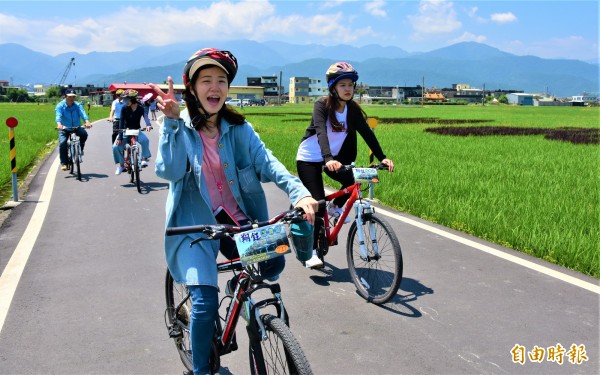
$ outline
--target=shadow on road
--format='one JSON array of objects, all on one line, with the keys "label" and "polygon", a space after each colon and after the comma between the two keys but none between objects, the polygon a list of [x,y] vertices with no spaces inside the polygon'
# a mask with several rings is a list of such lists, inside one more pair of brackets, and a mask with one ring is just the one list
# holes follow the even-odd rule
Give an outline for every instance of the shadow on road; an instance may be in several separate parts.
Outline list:
[{"label": "shadow on road", "polygon": [[[108,178],[109,176],[105,174],[100,174],[90,173],[86,174],[82,173],[81,180],[81,182],[86,182],[92,179],[95,179]],[[65,178],[76,179],[76,175],[73,174],[69,174],[65,176]]]},{"label": "shadow on road", "polygon": [[[400,286],[398,294],[387,303],[379,306],[384,309],[406,317],[418,318],[423,315],[418,309],[410,305],[409,303],[416,301],[419,297],[434,293],[434,290],[424,285],[417,280],[411,278],[403,277]],[[348,269],[340,269],[326,262],[325,268],[312,270],[319,273],[309,277],[315,284],[323,286],[330,286],[332,282],[337,283],[352,282]],[[356,291],[356,295],[361,298],[358,294]]]}]

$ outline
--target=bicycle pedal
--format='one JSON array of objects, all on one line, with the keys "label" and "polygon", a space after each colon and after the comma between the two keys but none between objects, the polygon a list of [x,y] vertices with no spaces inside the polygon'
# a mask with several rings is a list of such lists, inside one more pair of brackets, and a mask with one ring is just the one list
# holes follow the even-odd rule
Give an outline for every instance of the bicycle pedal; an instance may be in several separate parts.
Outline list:
[{"label": "bicycle pedal", "polygon": [[178,328],[174,327],[170,327],[168,331],[170,339],[171,338],[182,338],[183,336],[183,335],[182,331]]}]

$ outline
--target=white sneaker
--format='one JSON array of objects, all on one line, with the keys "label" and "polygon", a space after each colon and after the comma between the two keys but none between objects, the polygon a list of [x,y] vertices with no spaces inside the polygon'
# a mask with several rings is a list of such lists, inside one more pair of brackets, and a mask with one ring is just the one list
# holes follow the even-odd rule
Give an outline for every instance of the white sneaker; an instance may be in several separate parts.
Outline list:
[{"label": "white sneaker", "polygon": [[148,166],[148,161],[144,159],[141,162],[141,167],[144,168]]},{"label": "white sneaker", "polygon": [[324,267],[324,266],[323,262],[319,258],[317,254],[316,250],[313,250],[313,253],[312,258],[305,262],[305,267],[308,268],[320,268]]},{"label": "white sneaker", "polygon": [[[328,208],[328,215],[333,218],[337,218],[340,217],[344,210],[343,208],[338,207],[334,204],[331,204]],[[345,217],[344,223],[350,223],[350,217],[349,215]]]},{"label": "white sneaker", "polygon": [[119,175],[124,171],[124,167],[119,165],[119,167],[118,165],[115,171],[115,175]]}]

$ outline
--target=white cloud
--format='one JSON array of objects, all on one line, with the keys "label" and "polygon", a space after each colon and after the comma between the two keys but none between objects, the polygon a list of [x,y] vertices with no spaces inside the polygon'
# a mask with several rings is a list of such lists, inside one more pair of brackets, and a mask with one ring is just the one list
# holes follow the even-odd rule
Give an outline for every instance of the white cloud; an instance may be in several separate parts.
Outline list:
[{"label": "white cloud", "polygon": [[449,41],[449,44],[453,44],[457,43],[462,42],[472,41],[480,43],[485,43],[487,39],[487,37],[483,35],[476,35],[469,32],[466,32],[457,38],[453,39]]},{"label": "white cloud", "polygon": [[513,13],[510,12],[506,13],[497,13],[491,14],[490,19],[494,22],[501,24],[515,22],[517,21],[517,18]]},{"label": "white cloud", "polygon": [[371,2],[367,2],[364,7],[366,11],[366,12],[374,16],[381,17],[387,17],[387,12],[382,8],[385,6],[385,2],[382,0],[376,0]]},{"label": "white cloud", "polygon": [[462,24],[458,19],[457,14],[453,7],[453,3],[441,0],[429,0],[420,2],[418,14],[408,16],[409,21],[413,29],[412,39],[424,39],[430,36],[451,32],[461,28]]}]

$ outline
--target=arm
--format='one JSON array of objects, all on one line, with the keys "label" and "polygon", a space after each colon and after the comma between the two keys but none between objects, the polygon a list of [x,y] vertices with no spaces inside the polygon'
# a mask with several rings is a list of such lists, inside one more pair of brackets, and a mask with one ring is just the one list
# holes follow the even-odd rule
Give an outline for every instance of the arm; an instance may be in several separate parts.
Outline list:
[{"label": "arm", "polygon": [[[257,133],[253,129],[249,123],[244,126],[243,134],[239,139],[245,140],[237,143],[244,143],[248,147],[249,157],[256,173],[261,182],[273,182],[282,190],[286,192],[293,205],[302,207],[307,214],[307,218],[313,219],[312,214],[317,211],[318,207],[317,202],[312,198],[310,193],[304,186],[298,177],[292,175],[280,161],[267,149]],[[245,146],[239,144],[240,149]]]},{"label": "arm", "polygon": [[82,104],[82,105],[77,106],[79,107],[79,111],[80,117],[85,121],[85,125],[88,129],[89,128],[92,126],[89,120],[89,118]]},{"label": "arm", "polygon": [[389,172],[392,172],[394,168],[394,164],[392,160],[388,159],[384,153],[374,133],[367,123],[365,119],[361,116],[360,116],[356,125],[357,131],[365,141],[373,153],[382,163],[387,165]]},{"label": "arm", "polygon": [[111,108],[109,116],[109,121],[112,123],[114,121],[115,107],[115,102],[114,100],[111,104]]},{"label": "arm", "polygon": [[62,119],[63,109],[62,102],[60,102],[56,105],[55,110],[55,118],[56,128],[59,129],[63,129],[64,127],[62,123]]},{"label": "arm", "polygon": [[171,181],[177,181],[185,176],[187,165],[187,156],[184,139],[184,121],[181,119],[171,119],[164,116],[159,132],[158,150],[155,165],[155,171],[158,177]]},{"label": "arm", "polygon": [[167,93],[163,92],[156,84],[150,84],[150,86],[157,94],[157,98],[158,106],[164,114],[161,126],[160,125],[158,151],[155,166],[155,171],[158,177],[171,181],[177,181],[185,176],[187,165],[187,155],[183,138],[184,126],[184,122],[180,117],[180,108],[174,95],[172,78],[168,76],[168,85],[169,89]]},{"label": "arm", "polygon": [[324,163],[326,163],[331,160],[333,160],[333,156],[331,153],[326,124],[327,118],[327,112],[325,102],[321,100],[315,102],[313,109],[313,113],[311,121],[311,126],[315,128],[316,133],[317,137]]}]

